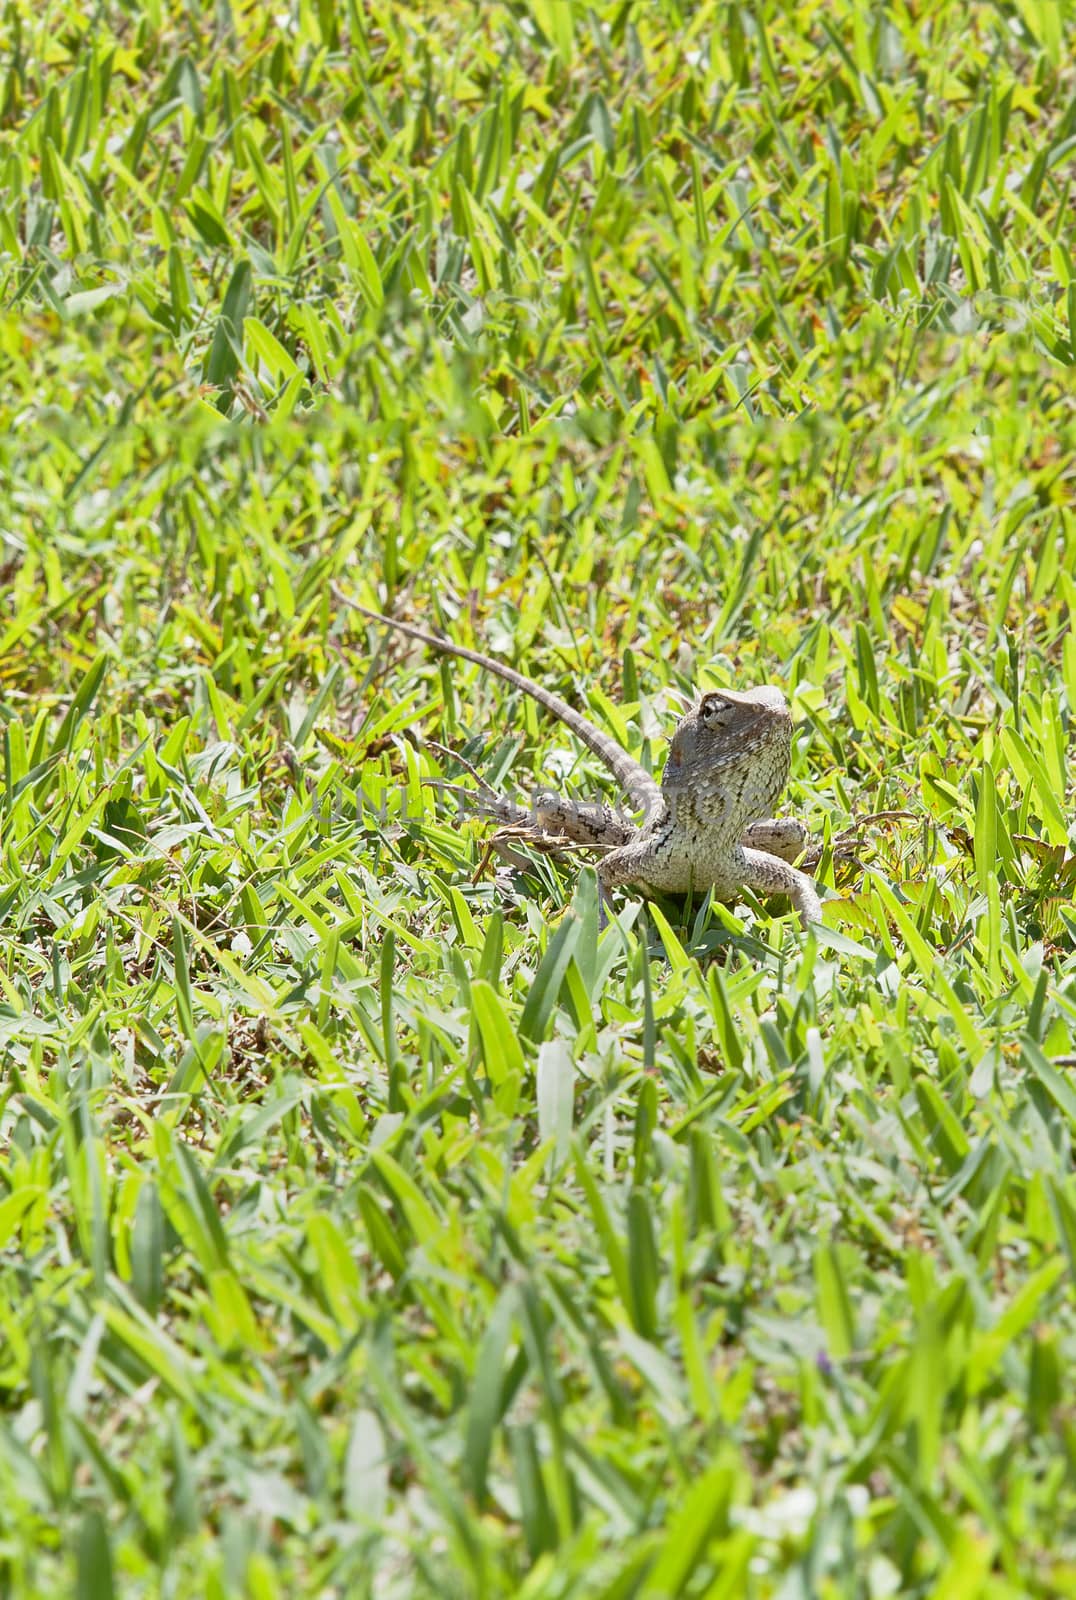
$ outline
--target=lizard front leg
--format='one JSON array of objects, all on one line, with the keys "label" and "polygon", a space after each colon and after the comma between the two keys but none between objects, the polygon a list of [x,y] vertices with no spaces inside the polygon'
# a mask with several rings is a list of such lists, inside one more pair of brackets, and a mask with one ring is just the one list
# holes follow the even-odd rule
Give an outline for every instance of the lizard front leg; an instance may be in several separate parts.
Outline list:
[{"label": "lizard front leg", "polygon": [[757,849],[791,863],[795,861],[804,853],[810,835],[804,824],[793,818],[767,818],[750,824],[743,832],[740,842],[744,847]]},{"label": "lizard front leg", "polygon": [[823,920],[821,903],[812,879],[779,857],[754,848],[742,848],[743,884],[754,892],[764,896],[788,895],[799,915],[803,926]]}]

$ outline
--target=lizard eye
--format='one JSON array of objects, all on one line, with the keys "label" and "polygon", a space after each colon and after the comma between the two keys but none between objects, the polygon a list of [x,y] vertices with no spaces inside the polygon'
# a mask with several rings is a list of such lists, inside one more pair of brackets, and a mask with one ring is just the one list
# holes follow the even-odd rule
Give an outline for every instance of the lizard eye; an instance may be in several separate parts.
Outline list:
[{"label": "lizard eye", "polygon": [[703,697],[699,710],[700,719],[707,728],[718,728],[727,725],[734,713],[734,708],[720,694],[711,694]]}]

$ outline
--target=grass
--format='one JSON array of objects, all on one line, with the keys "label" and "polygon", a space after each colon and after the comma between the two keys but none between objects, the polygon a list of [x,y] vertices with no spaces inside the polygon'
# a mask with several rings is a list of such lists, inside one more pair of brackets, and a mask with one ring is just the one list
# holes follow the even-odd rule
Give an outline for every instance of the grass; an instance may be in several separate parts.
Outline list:
[{"label": "grass", "polygon": [[[1076,1596],[1076,1180],[1076,862],[1073,808],[1076,286],[1070,196],[1076,117],[1072,6],[1045,0],[678,4],[678,0],[201,7],[14,3],[5,10],[0,103],[0,499],[2,506],[0,889],[0,1591],[10,1596],[672,1598]],[[702,685],[782,683],[797,719],[790,805],[823,840],[826,928],[806,935],[760,908],[635,908],[599,937],[593,870],[536,856],[512,876],[482,866],[486,830],[426,779],[472,784],[461,757],[503,793],[602,786],[596,765],[503,685],[390,640],[333,600],[331,584],[496,651],[584,707],[656,770],[679,707]],[[832,847],[842,829],[880,811],[901,814],[863,827],[853,860]]]}]

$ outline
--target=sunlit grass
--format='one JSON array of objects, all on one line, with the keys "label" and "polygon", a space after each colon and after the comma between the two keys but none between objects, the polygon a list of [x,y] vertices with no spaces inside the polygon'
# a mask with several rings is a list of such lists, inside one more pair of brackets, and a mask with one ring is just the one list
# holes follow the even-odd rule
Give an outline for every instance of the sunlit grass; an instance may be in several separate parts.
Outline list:
[{"label": "sunlit grass", "polygon": [[[0,89],[0,352],[1,772],[0,1591],[13,1596],[303,1596],[1058,1596],[1076,1585],[1074,1413],[1076,890],[1072,772],[1076,305],[1069,223],[1075,92],[1068,4],[527,3],[200,8],[158,4],[7,9]],[[509,874],[444,781],[525,796],[553,782],[590,796],[605,775],[519,694],[389,637],[337,603],[332,585],[501,655],[582,707],[656,770],[683,701],[703,685],[782,683],[797,722],[789,805],[820,838],[827,927],[808,936],[757,908],[634,908],[599,936],[593,872],[535,854]]]}]

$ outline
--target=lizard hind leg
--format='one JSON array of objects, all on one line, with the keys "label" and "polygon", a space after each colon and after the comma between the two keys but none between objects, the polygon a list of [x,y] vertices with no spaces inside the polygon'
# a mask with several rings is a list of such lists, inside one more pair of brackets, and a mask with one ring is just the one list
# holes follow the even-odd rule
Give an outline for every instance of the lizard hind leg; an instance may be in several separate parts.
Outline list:
[{"label": "lizard hind leg", "polygon": [[579,845],[610,849],[622,845],[634,836],[636,830],[608,806],[600,803],[578,803],[565,796],[544,791],[535,796],[534,807],[536,821],[542,832]]}]

